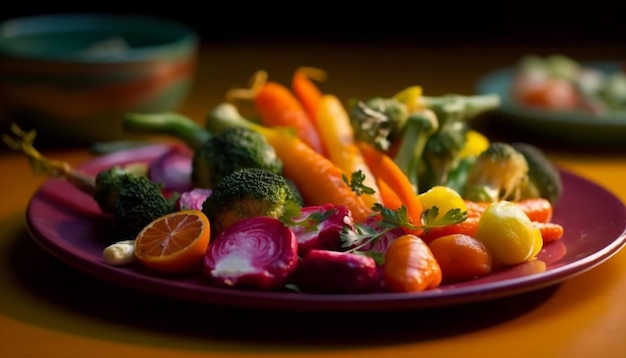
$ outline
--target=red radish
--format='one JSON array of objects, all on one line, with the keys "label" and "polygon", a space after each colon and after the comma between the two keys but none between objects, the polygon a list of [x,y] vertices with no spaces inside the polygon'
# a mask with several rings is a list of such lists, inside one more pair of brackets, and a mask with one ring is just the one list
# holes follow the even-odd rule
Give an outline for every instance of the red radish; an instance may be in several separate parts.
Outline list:
[{"label": "red radish", "polygon": [[268,217],[256,217],[240,220],[219,234],[210,244],[205,255],[204,266],[204,275],[214,284],[227,287],[266,290],[274,290],[285,284],[289,276],[295,269],[298,261],[297,250],[297,241],[294,232],[277,219]]},{"label": "red radish", "polygon": [[190,149],[184,146],[176,145],[152,162],[148,170],[148,177],[153,181],[162,183],[164,187],[164,192],[184,192],[193,189],[193,184],[191,180],[191,174],[192,168],[191,161],[192,155]]},{"label": "red radish", "polygon": [[326,249],[339,251],[343,250],[341,243],[340,234],[345,226],[353,230],[354,222],[350,210],[344,205],[327,204],[314,206],[306,206],[301,209],[301,215],[291,220],[301,224],[297,225],[290,225],[290,227],[297,237],[299,255],[303,256],[311,250],[316,249]]},{"label": "red radish", "polygon": [[373,258],[366,256],[352,253],[327,250],[312,250],[300,260],[293,276],[293,282],[302,292],[309,293],[369,293],[378,290],[381,282],[379,272]]}]

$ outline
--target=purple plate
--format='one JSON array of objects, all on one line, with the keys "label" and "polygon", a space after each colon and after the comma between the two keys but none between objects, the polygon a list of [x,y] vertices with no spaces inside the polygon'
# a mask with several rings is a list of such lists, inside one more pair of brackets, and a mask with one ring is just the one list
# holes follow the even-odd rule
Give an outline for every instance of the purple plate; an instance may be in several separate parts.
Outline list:
[{"label": "purple plate", "polygon": [[[594,183],[568,172],[561,171],[564,188],[562,199],[555,208],[552,221],[564,225],[565,233],[562,239],[544,246],[537,260],[499,271],[478,279],[461,283],[443,285],[439,288],[419,293],[327,294],[305,294],[286,292],[260,292],[210,287],[200,276],[164,277],[146,270],[138,264],[121,267],[109,266],[102,261],[102,252],[107,244],[115,240],[111,233],[110,218],[101,214],[96,204],[90,197],[63,180],[49,179],[32,197],[27,210],[27,223],[31,234],[39,245],[62,261],[93,276],[124,286],[160,295],[206,303],[233,306],[287,310],[349,311],[362,310],[392,310],[425,308],[458,304],[491,299],[521,293],[555,284],[593,268],[617,253],[626,243],[626,208],[620,200],[608,191]],[[156,145],[99,157],[82,165],[81,169],[93,174],[112,165],[141,161],[150,162],[168,150],[168,146]]]}]

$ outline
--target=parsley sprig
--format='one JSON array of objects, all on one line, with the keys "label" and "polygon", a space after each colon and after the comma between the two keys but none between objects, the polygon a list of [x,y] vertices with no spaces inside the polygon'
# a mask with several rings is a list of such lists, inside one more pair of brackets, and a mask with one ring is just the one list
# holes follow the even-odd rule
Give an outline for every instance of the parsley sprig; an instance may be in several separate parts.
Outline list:
[{"label": "parsley sprig", "polygon": [[[420,219],[420,223],[415,224],[411,222],[407,212],[407,208],[403,205],[397,209],[391,209],[386,207],[379,203],[375,203],[372,209],[381,215],[381,220],[374,225],[369,225],[361,223],[355,223],[353,228],[345,226],[340,236],[343,248],[347,248],[347,252],[351,252],[370,256],[381,263],[383,259],[379,253],[363,250],[367,245],[372,245],[386,234],[393,230],[405,228],[412,230],[422,229],[426,231],[436,227],[446,226],[461,223],[467,219],[467,212],[457,208],[451,209],[439,218],[439,207],[435,206],[425,209],[422,213]],[[353,172],[350,179],[343,175],[344,182],[358,195],[365,193],[372,194],[375,192],[373,188],[368,187],[363,184],[365,176],[360,170]]]}]

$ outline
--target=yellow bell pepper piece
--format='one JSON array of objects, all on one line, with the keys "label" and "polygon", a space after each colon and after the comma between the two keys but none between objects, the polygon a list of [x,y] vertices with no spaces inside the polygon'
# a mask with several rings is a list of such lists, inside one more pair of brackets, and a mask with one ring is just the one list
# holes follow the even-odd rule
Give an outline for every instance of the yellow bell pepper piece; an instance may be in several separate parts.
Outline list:
[{"label": "yellow bell pepper piece", "polygon": [[464,158],[468,157],[477,156],[489,147],[489,139],[481,133],[476,130],[472,129],[467,131],[466,137],[467,139],[464,147],[459,154],[459,158]]}]

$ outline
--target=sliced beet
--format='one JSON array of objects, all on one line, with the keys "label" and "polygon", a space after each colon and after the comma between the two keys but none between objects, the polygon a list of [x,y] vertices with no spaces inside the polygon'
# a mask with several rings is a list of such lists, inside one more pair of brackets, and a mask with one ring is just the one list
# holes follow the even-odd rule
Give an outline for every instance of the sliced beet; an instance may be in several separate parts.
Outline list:
[{"label": "sliced beet", "polygon": [[[345,250],[341,244],[340,234],[345,227],[353,228],[354,222],[350,210],[344,205],[335,205],[330,203],[316,206],[306,206],[301,209],[301,215],[292,221],[303,224],[290,226],[297,238],[299,255],[304,256],[310,251],[316,249],[326,249],[340,251]],[[324,216],[324,220],[319,222],[314,218]]]},{"label": "sliced beet", "polygon": [[342,293],[349,294],[374,292],[380,288],[380,276],[375,261],[370,257],[352,253],[327,250],[312,250],[300,260],[293,276],[293,283],[304,293]]},{"label": "sliced beet", "polygon": [[292,230],[287,227],[277,219],[268,217],[256,217],[240,220],[221,233],[212,241],[207,250],[204,262],[204,274],[215,285],[235,288],[265,290],[277,289],[285,284],[289,276],[295,269],[298,261],[296,237]]}]

